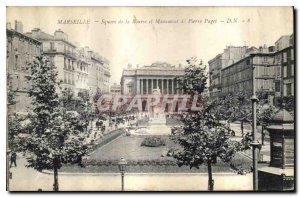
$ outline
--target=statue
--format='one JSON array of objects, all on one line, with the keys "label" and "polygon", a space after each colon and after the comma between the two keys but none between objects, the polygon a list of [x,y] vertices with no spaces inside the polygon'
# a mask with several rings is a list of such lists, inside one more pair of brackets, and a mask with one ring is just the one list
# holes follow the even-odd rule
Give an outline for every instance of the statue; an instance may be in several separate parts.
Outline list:
[{"label": "statue", "polygon": [[155,95],[161,96],[161,93],[159,87],[157,88],[152,90],[152,94]]},{"label": "statue", "polygon": [[[161,118],[163,115],[161,111],[161,107],[160,105],[162,104],[157,104],[159,105],[154,106],[153,110],[154,116],[154,118]],[[159,86],[158,88],[152,90],[152,95],[156,96],[160,98],[162,94],[161,93]]]}]

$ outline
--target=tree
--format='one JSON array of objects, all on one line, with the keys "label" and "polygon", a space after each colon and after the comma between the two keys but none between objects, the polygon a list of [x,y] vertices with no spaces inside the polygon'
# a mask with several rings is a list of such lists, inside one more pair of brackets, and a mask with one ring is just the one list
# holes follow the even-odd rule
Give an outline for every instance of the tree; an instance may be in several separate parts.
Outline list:
[{"label": "tree", "polygon": [[[208,168],[208,176],[209,190],[213,191],[212,165],[216,163],[218,158],[225,162],[229,162],[234,156],[236,152],[242,150],[242,143],[240,142],[230,140],[230,129],[217,121],[216,115],[216,102],[202,99],[200,96],[198,104],[201,104],[201,111],[194,112],[190,111],[188,116],[183,119],[183,126],[173,129],[171,139],[180,144],[183,149],[175,152],[174,157],[177,161],[178,166],[182,166],[185,165],[191,168],[199,168],[201,165],[206,164]],[[207,75],[205,73],[205,67],[203,67],[201,61],[199,64],[196,58],[187,61],[188,65],[185,69],[185,75],[182,77],[177,79],[182,89],[187,93],[191,94],[193,99],[194,95],[201,95],[206,86]]]},{"label": "tree", "polygon": [[240,121],[241,125],[241,128],[242,136],[244,136],[244,123],[247,122],[251,122],[252,109],[251,105],[250,96],[246,92],[242,91],[238,92],[234,95],[234,100],[233,105],[236,106],[234,111],[234,115],[235,119]]},{"label": "tree", "polygon": [[286,109],[294,118],[295,102],[295,97],[291,95],[290,96],[286,96],[279,98],[278,103],[278,107],[284,109]]},{"label": "tree", "polygon": [[257,112],[257,118],[258,122],[261,126],[262,127],[261,131],[262,137],[262,145],[264,145],[264,136],[265,138],[264,129],[270,124],[270,120],[271,122],[273,116],[275,115],[276,111],[277,111],[275,107],[267,104],[268,105],[258,105]]},{"label": "tree", "polygon": [[29,117],[31,122],[31,129],[29,134],[23,145],[26,150],[27,155],[28,167],[31,167],[39,171],[46,169],[53,169],[54,173],[54,191],[58,191],[58,185],[57,172],[63,163],[75,163],[79,161],[82,156],[86,153],[87,147],[83,141],[84,136],[80,135],[75,125],[71,121],[75,118],[65,113],[65,109],[59,105],[59,99],[55,89],[58,87],[57,76],[57,72],[54,65],[46,58],[39,57],[30,65],[31,69],[31,74],[28,78],[30,81],[31,87],[29,91],[29,95],[32,100],[32,112]]},{"label": "tree", "polygon": [[16,91],[14,90],[13,89],[11,84],[12,80],[12,78],[10,74],[7,74],[7,111],[8,109],[7,116],[7,124],[8,128],[7,139],[7,144],[9,149],[13,149],[16,145],[16,138],[21,129],[21,125],[20,122],[17,117],[17,114],[12,112],[13,111],[9,108],[17,103],[16,100]]},{"label": "tree", "polygon": [[[93,103],[95,111],[94,109],[94,112],[98,118],[99,119],[105,119],[105,113],[100,111],[98,108],[99,100],[103,94],[100,90],[98,87],[95,93],[92,98]],[[101,104],[105,104],[105,102],[103,99]]]},{"label": "tree", "polygon": [[62,91],[62,95],[60,99],[64,108],[69,111],[74,110],[74,105],[72,105],[73,103],[74,93],[71,88],[66,88]]},{"label": "tree", "polygon": [[244,123],[247,122],[251,122],[251,118],[252,112],[250,97],[247,93],[243,91],[238,91],[240,92],[234,92],[236,93],[231,92],[226,95],[221,96],[221,98],[219,98],[215,99],[215,104],[216,108],[215,113],[217,118],[221,120],[225,120],[229,122],[235,121],[239,121],[241,125],[241,132],[243,137],[244,135]]}]

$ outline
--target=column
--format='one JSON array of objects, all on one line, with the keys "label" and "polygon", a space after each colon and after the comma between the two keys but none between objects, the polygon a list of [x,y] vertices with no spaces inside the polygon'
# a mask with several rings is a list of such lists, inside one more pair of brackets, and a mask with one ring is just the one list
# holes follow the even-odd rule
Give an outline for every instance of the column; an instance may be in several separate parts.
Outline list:
[{"label": "column", "polygon": [[176,94],[174,92],[174,80],[173,78],[171,82],[172,88],[172,94]]},{"label": "column", "polygon": [[169,94],[169,79],[165,80],[167,81],[167,92],[165,93]]},{"label": "column", "polygon": [[176,81],[176,94],[178,94],[178,81]]},{"label": "column", "polygon": [[141,92],[140,92],[142,96],[143,94],[143,89],[144,91],[143,87],[143,83],[144,79],[141,79]]},{"label": "column", "polygon": [[140,79],[137,79],[137,85],[136,90],[136,94],[140,94]]},{"label": "column", "polygon": [[153,80],[155,79],[151,79],[151,90],[152,88],[151,93],[152,94],[154,88],[153,87]]},{"label": "column", "polygon": [[149,81],[150,80],[146,79],[146,94],[148,94],[148,85]]},{"label": "column", "polygon": [[164,82],[163,84],[164,80],[165,79],[161,79],[162,85],[161,89],[161,93],[164,94]]},{"label": "column", "polygon": [[158,87],[158,79],[156,77],[156,90]]}]

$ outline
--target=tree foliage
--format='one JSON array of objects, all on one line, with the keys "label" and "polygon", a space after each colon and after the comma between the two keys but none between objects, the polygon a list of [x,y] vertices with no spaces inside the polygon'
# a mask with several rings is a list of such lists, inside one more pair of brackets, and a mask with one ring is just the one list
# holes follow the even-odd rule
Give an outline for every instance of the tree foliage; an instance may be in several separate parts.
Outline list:
[{"label": "tree foliage", "polygon": [[84,138],[76,128],[76,123],[80,117],[75,117],[71,114],[66,113],[66,111],[63,107],[59,105],[59,99],[55,89],[58,87],[57,76],[57,72],[54,65],[46,58],[38,57],[31,65],[31,76],[27,78],[31,81],[31,87],[29,91],[29,94],[32,99],[32,112],[29,117],[31,124],[30,132],[23,145],[28,154],[27,155],[28,166],[38,170],[51,169],[55,166],[53,166],[54,159],[59,160],[59,165],[62,163],[67,163],[79,161],[81,156],[85,154],[87,150],[87,146],[83,142],[83,138]]},{"label": "tree foliage", "polygon": [[185,74],[183,76],[179,77],[176,78],[179,86],[178,88],[182,88],[184,92],[184,93],[192,95],[192,96],[200,94],[205,90],[207,83],[207,76],[205,73],[206,67],[202,65],[202,61],[198,61],[198,59],[196,58],[192,58],[189,60],[187,60],[187,65],[184,70]]},{"label": "tree foliage", "polygon": [[270,123],[277,110],[274,106],[268,105],[259,105],[257,109],[257,115],[258,123],[262,125],[262,124],[267,125]]},{"label": "tree foliage", "polygon": [[193,95],[200,95],[199,101],[201,102],[202,110],[195,112],[190,112],[183,120],[183,126],[172,129],[171,139],[180,144],[182,148],[172,155],[176,158],[178,166],[188,166],[191,168],[198,168],[205,163],[208,167],[210,189],[212,189],[212,170],[211,168],[212,164],[216,163],[218,158],[225,162],[230,162],[237,151],[241,151],[245,146],[240,142],[231,140],[230,137],[231,130],[225,125],[218,121],[218,117],[220,110],[220,101],[211,101],[208,99],[204,99],[201,95],[206,87],[207,76],[205,69],[201,62],[198,64],[196,57],[191,60],[187,60],[188,65],[185,71],[185,75],[177,80],[181,83],[179,83],[186,93]]}]

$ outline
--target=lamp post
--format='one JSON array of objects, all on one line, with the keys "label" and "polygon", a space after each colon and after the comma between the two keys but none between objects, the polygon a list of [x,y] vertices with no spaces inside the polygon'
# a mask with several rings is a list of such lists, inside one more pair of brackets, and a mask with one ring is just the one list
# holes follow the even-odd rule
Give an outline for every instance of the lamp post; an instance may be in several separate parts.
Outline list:
[{"label": "lamp post", "polygon": [[262,137],[261,135],[262,141],[262,145],[264,145],[264,141],[265,135],[264,131],[266,127],[266,123],[264,121],[262,124],[262,134],[261,132]]},{"label": "lamp post", "polygon": [[[60,158],[58,153],[54,153],[53,156],[52,162],[53,162],[54,182],[53,187],[53,191],[59,191],[58,174],[58,169],[60,166]],[[48,128],[45,132],[45,134],[49,136],[49,140],[56,144],[59,149],[62,142],[61,136],[58,134],[54,132],[51,132]],[[54,131],[55,131],[60,128],[58,127],[56,127]]]},{"label": "lamp post", "polygon": [[255,86],[255,67],[253,64],[252,70],[253,68],[252,75],[252,92],[253,96],[251,97],[252,105],[252,130],[253,140],[250,144],[252,147],[253,168],[253,190],[256,191],[258,190],[258,170],[257,172],[258,158],[257,149],[259,146],[260,145],[258,141],[257,142],[256,129],[257,124],[256,109],[256,103],[258,102],[258,98],[256,97]]},{"label": "lamp post", "polygon": [[6,154],[6,191],[9,191],[9,183],[11,175],[10,173],[9,158],[11,150],[8,148],[7,147]]},{"label": "lamp post", "polygon": [[118,165],[121,175],[121,179],[122,191],[124,191],[124,176],[126,169],[127,162],[122,156],[119,162],[118,161]]}]

